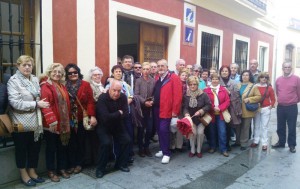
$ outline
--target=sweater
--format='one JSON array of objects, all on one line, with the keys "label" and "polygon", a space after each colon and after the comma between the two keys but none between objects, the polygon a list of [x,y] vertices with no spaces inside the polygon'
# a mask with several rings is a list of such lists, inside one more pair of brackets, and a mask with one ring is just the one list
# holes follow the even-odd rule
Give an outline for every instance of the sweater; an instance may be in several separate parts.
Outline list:
[{"label": "sweater", "polygon": [[279,105],[286,106],[297,104],[299,101],[300,103],[300,79],[298,76],[292,75],[288,77],[280,76],[276,81],[276,92],[278,103]]},{"label": "sweater", "polygon": [[[274,91],[272,87],[272,86],[269,85],[268,88],[268,90],[264,99],[262,103],[261,102],[261,107],[269,107],[269,106],[273,107],[275,103],[276,99],[275,101],[275,96]],[[264,95],[267,88],[267,86],[263,86],[256,84],[257,87],[262,97],[262,99]]]}]

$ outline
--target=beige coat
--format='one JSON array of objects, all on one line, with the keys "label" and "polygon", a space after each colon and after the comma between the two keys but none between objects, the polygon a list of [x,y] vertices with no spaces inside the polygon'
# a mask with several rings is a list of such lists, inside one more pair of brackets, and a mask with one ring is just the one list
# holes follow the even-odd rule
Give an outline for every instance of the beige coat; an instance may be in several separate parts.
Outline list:
[{"label": "beige coat", "polygon": [[[243,93],[241,99],[242,97],[242,118],[246,118],[255,117],[256,112],[249,111],[247,110],[245,105],[244,100],[246,98],[247,94],[250,89],[254,84],[253,83],[249,83]],[[257,87],[255,86],[253,86],[253,87],[248,96],[250,103],[256,103],[260,101],[261,99],[261,95]],[[238,88],[240,89],[241,88],[241,84],[238,84]],[[260,110],[259,108],[258,111]]]}]

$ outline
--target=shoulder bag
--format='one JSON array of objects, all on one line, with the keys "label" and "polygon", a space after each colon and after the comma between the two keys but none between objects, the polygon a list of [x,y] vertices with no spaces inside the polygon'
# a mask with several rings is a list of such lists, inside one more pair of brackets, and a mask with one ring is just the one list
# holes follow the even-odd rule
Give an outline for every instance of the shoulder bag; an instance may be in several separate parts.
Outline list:
[{"label": "shoulder bag", "polygon": [[87,111],[84,109],[82,105],[77,96],[76,95],[76,99],[82,110],[83,114],[83,125],[86,131],[87,130],[93,130],[93,128],[90,124],[90,122]]},{"label": "shoulder bag", "polygon": [[[247,102],[249,103],[245,103],[246,109],[249,111],[253,111],[253,112],[257,111],[260,106],[259,103],[251,103]],[[246,99],[248,97],[250,92],[252,89],[254,85],[254,83],[249,90],[246,96]]]}]

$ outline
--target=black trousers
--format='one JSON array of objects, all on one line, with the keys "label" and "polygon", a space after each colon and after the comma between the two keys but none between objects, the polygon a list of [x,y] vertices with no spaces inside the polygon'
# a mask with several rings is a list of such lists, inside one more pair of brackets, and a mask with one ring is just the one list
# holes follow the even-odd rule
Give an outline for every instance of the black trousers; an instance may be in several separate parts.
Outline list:
[{"label": "black trousers", "polygon": [[[44,135],[46,140],[46,166],[48,171],[54,171],[56,170],[55,165],[57,165],[57,169],[60,170],[66,169],[67,167],[67,146],[63,146],[61,141],[60,139],[60,135],[53,133],[52,133],[48,131],[44,131]],[[55,161],[56,158],[56,163]]]},{"label": "black trousers", "polygon": [[83,122],[79,122],[78,125],[77,131],[76,132],[74,128],[71,128],[71,135],[68,147],[68,157],[69,163],[68,167],[71,168],[73,168],[77,166],[83,166],[86,149],[85,151],[85,145],[86,131],[83,126]]},{"label": "black trousers", "polygon": [[115,167],[117,168],[121,166],[126,167],[127,167],[127,162],[129,155],[129,150],[131,141],[130,137],[125,129],[124,125],[120,124],[122,125],[115,126],[111,125],[106,126],[100,125],[97,126],[97,131],[99,142],[99,151],[98,164],[97,169],[104,172],[109,159],[109,155],[111,151],[112,142],[112,138],[113,138],[119,142],[120,146],[120,151],[117,156],[116,159]]},{"label": "black trousers", "polygon": [[23,132],[21,133],[12,133],[13,141],[14,139],[15,149],[15,157],[17,168],[21,169],[24,168],[37,168],[38,161],[41,144],[41,139],[39,139],[36,143],[34,140],[34,132]]}]

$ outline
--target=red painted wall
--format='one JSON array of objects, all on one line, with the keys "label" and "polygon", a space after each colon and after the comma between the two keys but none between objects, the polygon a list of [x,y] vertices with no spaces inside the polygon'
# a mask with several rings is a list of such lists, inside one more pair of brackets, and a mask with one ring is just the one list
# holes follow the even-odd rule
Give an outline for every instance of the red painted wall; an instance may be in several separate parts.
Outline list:
[{"label": "red painted wall", "polygon": [[52,4],[53,8],[53,56],[54,62],[62,63],[64,65],[71,63],[77,63],[77,24],[76,1],[70,0],[53,0]]}]

